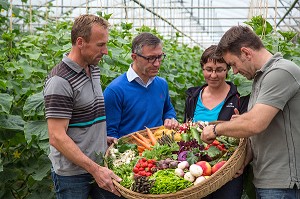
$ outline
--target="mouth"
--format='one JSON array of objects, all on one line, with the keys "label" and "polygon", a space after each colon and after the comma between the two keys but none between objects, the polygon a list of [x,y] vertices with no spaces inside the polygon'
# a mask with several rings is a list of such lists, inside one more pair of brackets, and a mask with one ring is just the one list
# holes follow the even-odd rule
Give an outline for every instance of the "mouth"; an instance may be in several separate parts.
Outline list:
[{"label": "mouth", "polygon": [[160,71],[158,70],[150,70],[151,73],[158,73]]}]

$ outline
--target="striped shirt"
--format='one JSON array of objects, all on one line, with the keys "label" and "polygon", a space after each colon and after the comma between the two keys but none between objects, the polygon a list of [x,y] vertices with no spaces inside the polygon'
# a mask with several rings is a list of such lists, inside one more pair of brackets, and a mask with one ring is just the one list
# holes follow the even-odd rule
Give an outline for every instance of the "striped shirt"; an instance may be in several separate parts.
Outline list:
[{"label": "striped shirt", "polygon": [[[91,74],[91,78],[87,76],[84,69],[67,57],[65,56],[62,61],[52,69],[46,80],[44,91],[45,109],[46,118],[59,118],[70,119],[67,133],[75,143],[76,143],[83,153],[96,162],[96,152],[98,155],[101,151],[104,154],[107,147],[106,138],[106,119],[104,103],[104,99],[100,82],[100,69],[96,66],[89,66]],[[49,157],[52,162],[54,170],[57,174],[66,176],[87,173],[83,169],[74,164],[67,159],[58,151],[54,147],[50,146],[50,152]]]}]

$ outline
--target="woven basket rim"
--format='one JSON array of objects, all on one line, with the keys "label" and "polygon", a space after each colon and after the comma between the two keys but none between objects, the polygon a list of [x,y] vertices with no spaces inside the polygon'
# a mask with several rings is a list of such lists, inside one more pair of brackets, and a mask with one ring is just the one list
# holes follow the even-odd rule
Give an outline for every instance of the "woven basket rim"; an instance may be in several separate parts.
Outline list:
[{"label": "woven basket rim", "polygon": [[[121,193],[123,197],[130,199],[171,199],[175,198],[182,199],[193,199],[193,198],[197,199],[206,196],[215,191],[232,179],[238,169],[240,169],[244,161],[246,153],[246,138],[241,138],[239,144],[237,148],[231,156],[221,168],[204,181],[200,183],[174,193],[164,194],[142,194],[131,190],[124,187],[119,183],[113,179],[113,182],[117,190]],[[131,135],[137,132],[143,134],[147,131],[144,129],[139,131],[134,132],[122,137],[122,139],[130,138]],[[107,150],[105,156],[106,158],[108,155],[108,151],[115,145],[111,145]],[[151,128],[149,129],[153,131],[163,126],[156,127]],[[221,121],[215,122],[216,123],[223,122]]]}]

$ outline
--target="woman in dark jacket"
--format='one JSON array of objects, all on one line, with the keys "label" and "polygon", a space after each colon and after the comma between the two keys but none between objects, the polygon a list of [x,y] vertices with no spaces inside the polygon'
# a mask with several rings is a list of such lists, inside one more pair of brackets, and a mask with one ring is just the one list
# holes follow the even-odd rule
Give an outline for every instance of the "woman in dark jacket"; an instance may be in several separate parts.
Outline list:
[{"label": "woman in dark jacket", "polygon": [[[247,96],[240,97],[240,95],[238,92],[236,87],[232,82],[226,81],[226,82],[230,87],[230,89],[225,99],[224,100],[224,104],[219,112],[217,120],[230,120],[232,115],[234,114],[234,107],[235,109],[236,107],[240,114],[246,112],[248,104],[249,98],[248,94]],[[186,98],[185,109],[184,122],[188,121],[193,120],[196,107],[200,92],[201,91],[206,87],[209,85],[207,84],[204,85],[190,88],[186,91]]]},{"label": "woman in dark jacket", "polygon": [[[237,90],[236,86],[232,83],[225,80],[230,68],[222,58],[218,58],[213,55],[217,45],[212,45],[203,52],[200,62],[205,80],[206,84],[202,86],[194,87],[189,88],[186,92],[187,96],[186,98],[185,109],[184,122],[189,121],[207,121],[209,122],[219,120],[230,120],[232,115],[235,114],[234,108],[241,114],[246,112],[249,99],[249,96],[241,97]],[[242,175],[237,178],[235,178],[216,191],[204,198],[207,199],[241,199],[243,188],[243,177]]]}]

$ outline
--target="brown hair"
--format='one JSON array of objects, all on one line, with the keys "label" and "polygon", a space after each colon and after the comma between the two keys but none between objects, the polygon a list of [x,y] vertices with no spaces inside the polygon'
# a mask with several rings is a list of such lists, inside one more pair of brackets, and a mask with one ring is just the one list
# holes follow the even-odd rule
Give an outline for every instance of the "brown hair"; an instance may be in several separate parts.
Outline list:
[{"label": "brown hair", "polygon": [[99,25],[106,29],[109,27],[109,23],[104,19],[100,17],[94,15],[88,14],[84,14],[86,15],[81,15],[77,18],[75,19],[71,32],[71,39],[72,45],[75,45],[76,41],[78,37],[81,37],[88,42],[89,42],[91,33],[92,26],[95,24]]},{"label": "brown hair", "polygon": [[206,49],[203,53],[200,59],[200,64],[202,68],[203,68],[205,64],[211,60],[212,62],[213,60],[213,63],[219,62],[220,63],[226,63],[227,67],[227,70],[230,70],[230,67],[225,61],[222,57],[216,56],[215,51],[216,53],[217,45],[212,45]]},{"label": "brown hair", "polygon": [[261,40],[249,27],[245,26],[239,26],[241,25],[237,26],[234,26],[229,29],[222,37],[217,47],[216,51],[216,55],[221,56],[228,52],[234,54],[232,55],[240,56],[242,47],[248,47],[255,50],[260,50],[258,49],[264,48],[264,46]]},{"label": "brown hair", "polygon": [[142,53],[142,48],[145,46],[151,46],[155,47],[161,44],[162,44],[161,38],[160,40],[157,36],[156,36],[151,33],[146,32],[142,32],[144,33],[141,33],[133,39],[132,44],[132,53]]}]

